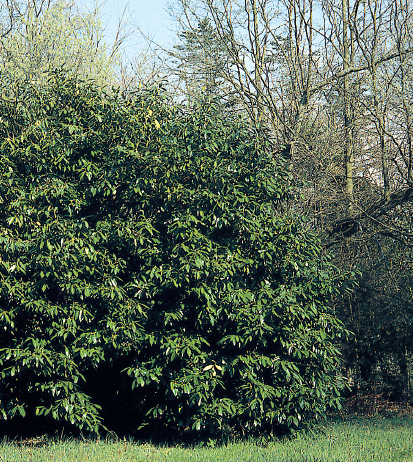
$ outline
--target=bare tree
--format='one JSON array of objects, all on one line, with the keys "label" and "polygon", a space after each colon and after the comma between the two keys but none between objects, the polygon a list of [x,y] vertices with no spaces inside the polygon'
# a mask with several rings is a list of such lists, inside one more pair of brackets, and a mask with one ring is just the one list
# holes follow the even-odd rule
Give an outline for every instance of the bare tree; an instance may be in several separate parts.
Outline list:
[{"label": "bare tree", "polygon": [[[183,30],[194,32],[201,18],[208,17],[223,48],[229,64],[220,69],[221,77],[236,95],[255,125],[264,124],[269,127],[292,171],[306,173],[296,165],[315,153],[315,134],[328,129],[335,139],[340,134],[342,174],[335,168],[334,177],[344,175],[345,182],[335,182],[342,189],[342,200],[347,204],[338,215],[328,217],[332,239],[328,240],[327,245],[333,245],[337,239],[356,234],[364,226],[359,221],[368,219],[376,224],[393,207],[398,207],[401,196],[403,201],[411,200],[405,183],[391,180],[389,136],[385,112],[389,106],[382,98],[384,89],[392,86],[392,79],[399,81],[413,50],[410,36],[412,16],[408,5],[401,1],[324,0],[316,5],[310,0],[284,0],[276,4],[268,0],[219,0],[200,0],[192,2],[178,0],[179,9],[174,10]],[[362,173],[366,171],[365,164],[373,165],[382,179],[382,199],[377,200],[376,191],[368,198],[362,197],[355,184]],[[375,151],[380,159],[380,164],[368,157],[372,129],[379,140],[379,149]],[[331,115],[334,111],[335,124],[320,128],[320,112],[328,110]],[[371,135],[360,141],[360,135],[369,131]],[[390,76],[389,69],[395,66],[395,74]],[[399,10],[403,11],[403,20],[393,20],[400,17]],[[328,196],[330,191],[321,191],[321,195]],[[331,151],[331,146],[325,146],[325,152]]]},{"label": "bare tree", "polygon": [[15,23],[16,19],[18,19],[20,14],[20,4],[15,0],[6,0],[0,4],[0,40],[7,36],[12,30]]}]

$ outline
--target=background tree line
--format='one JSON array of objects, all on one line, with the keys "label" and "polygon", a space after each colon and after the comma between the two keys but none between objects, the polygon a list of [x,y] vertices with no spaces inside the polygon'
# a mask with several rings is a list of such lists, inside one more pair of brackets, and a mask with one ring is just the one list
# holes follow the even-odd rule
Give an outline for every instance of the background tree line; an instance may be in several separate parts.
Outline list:
[{"label": "background tree line", "polygon": [[412,107],[411,96],[412,36],[412,8],[409,2],[379,1],[284,1],[250,0],[245,2],[204,0],[189,2],[179,1],[173,12],[181,27],[178,45],[169,54],[170,71],[177,79],[188,102],[212,94],[220,98],[224,110],[247,113],[253,126],[268,127],[275,142],[275,154],[283,157],[289,165],[298,198],[291,206],[296,212],[311,217],[312,225],[322,238],[325,250],[340,268],[360,271],[358,287],[347,301],[338,303],[336,307],[342,320],[356,335],[346,346],[347,369],[355,383],[355,390],[377,392],[388,398],[409,398],[411,393],[412,297],[412,207],[413,195],[412,172]]},{"label": "background tree line", "polygon": [[[43,103],[58,97],[49,74],[59,69],[66,76],[78,76],[104,86],[115,117],[147,117],[148,111],[156,118],[141,123],[156,133],[169,109],[177,104],[185,114],[202,114],[219,124],[215,142],[227,153],[223,137],[230,136],[240,120],[241,138],[248,133],[266,142],[273,160],[283,165],[281,187],[286,188],[278,207],[287,217],[298,216],[308,219],[306,227],[322,241],[320,253],[316,241],[305,243],[304,235],[293,225],[279,223],[279,231],[304,240],[304,245],[321,266],[330,258],[341,274],[358,274],[356,289],[344,295],[336,281],[326,294],[327,281],[321,277],[313,293],[321,314],[325,303],[333,303],[336,315],[355,336],[340,340],[344,358],[342,375],[354,382],[353,392],[380,394],[386,398],[409,400],[411,396],[412,345],[412,155],[411,61],[413,50],[410,3],[399,1],[288,1],[248,0],[244,2],[203,0],[174,2],[171,11],[179,26],[175,47],[152,54],[148,49],[137,55],[133,67],[121,50],[130,32],[121,22],[115,44],[105,46],[99,9],[87,13],[69,1],[37,1],[1,3],[1,84],[3,113],[23,140],[10,151],[21,160],[28,121],[37,122],[24,113],[14,112],[9,107],[28,99],[52,120],[62,120],[63,138],[78,132],[83,115],[78,102],[71,121],[63,110],[57,117],[52,105],[43,108]],[[67,397],[44,404],[41,411],[95,429],[104,418],[88,397],[92,390],[61,386],[59,392]],[[223,429],[245,405],[254,416],[252,406],[238,403],[234,396],[221,395],[218,401],[208,393],[201,415],[193,412],[191,402],[180,425],[201,429],[207,425]],[[127,393],[123,403],[115,400],[111,416],[118,406],[138,406],[142,415],[149,410],[153,422],[165,422],[185,407],[172,408],[171,401],[186,403],[184,396],[197,388],[185,362],[182,378],[162,382],[173,395],[154,409]],[[120,357],[135,386],[150,387],[168,370],[167,362],[153,376],[149,356],[144,355],[148,370],[140,377],[129,361],[132,342],[121,340]],[[150,99],[133,100],[137,88],[162,81],[170,88],[167,106],[151,106]],[[260,377],[248,377],[255,383],[256,407],[266,409],[258,427],[265,426],[276,414],[263,403],[272,395],[264,374]],[[74,363],[65,371],[77,379],[89,375],[89,384],[107,376],[113,365],[110,360],[92,373],[84,360]],[[92,90],[69,83],[60,90],[84,100],[86,114],[103,111],[106,104],[99,94],[97,106],[90,105]],[[307,392],[291,408],[291,413],[277,417],[281,423],[297,424],[315,403]],[[92,331],[88,328],[84,346],[72,350],[98,364],[104,351],[93,347]],[[293,362],[282,369],[287,382],[299,383],[306,374]],[[118,312],[116,321],[107,315],[108,329],[103,336],[120,336],[116,326],[126,322]],[[111,309],[110,294],[125,291],[126,277],[100,296]],[[116,274],[130,257],[123,242],[118,260],[108,265]],[[166,313],[179,329],[190,329],[194,320],[186,317],[186,327],[178,312]],[[93,177],[96,159],[91,159],[89,164],[76,167],[81,178]],[[174,344],[173,336],[167,339],[184,359],[186,349],[197,351],[197,344]],[[44,394],[56,389],[56,385],[45,380],[31,386]],[[147,115],[127,112],[128,97],[141,107]],[[9,395],[9,412],[18,415],[23,408]],[[112,383],[96,401],[104,403],[118,385]],[[108,195],[99,206],[121,199],[108,185]],[[193,296],[183,291],[176,299],[195,307]],[[307,305],[290,292],[290,304],[301,308],[294,315]],[[139,342],[149,341],[150,322],[140,333]],[[299,337],[304,349],[308,347],[300,324],[293,336]],[[190,125],[196,139],[203,122],[191,120]],[[325,342],[333,365],[334,348],[328,333]],[[321,383],[328,387],[328,374],[322,379],[322,368],[332,370],[326,363],[318,372]],[[175,127],[167,126],[171,134],[185,125],[178,116]],[[289,268],[292,280],[308,270]],[[17,366],[8,365],[7,381],[16,375]],[[266,359],[255,357],[249,365],[261,364],[264,372]],[[16,356],[18,367],[25,371],[25,356]],[[15,183],[23,188],[25,172],[20,171]],[[41,303],[46,303],[48,291],[39,287]],[[6,253],[17,248],[7,235]],[[13,330],[11,313],[1,321]],[[12,309],[12,298],[3,296],[3,305]],[[118,114],[116,93],[125,99]],[[250,299],[251,315],[262,316]],[[66,317],[80,322],[78,309]],[[52,322],[53,310],[43,319],[32,322]],[[220,125],[225,118],[234,122],[232,128]],[[134,207],[126,204],[121,222]],[[48,145],[49,128],[45,127],[43,142]],[[48,172],[47,188],[51,187],[54,173]],[[228,229],[218,238],[228,244]],[[215,419],[219,405],[226,418]],[[298,240],[290,248],[300,256]],[[10,128],[3,126],[4,133],[12,140]],[[228,322],[232,325],[234,313],[227,312]],[[340,335],[343,327],[331,320]],[[10,224],[3,205],[3,221]],[[35,399],[28,404],[34,409],[39,406]],[[6,345],[4,361],[11,360]],[[22,325],[27,326],[27,319],[20,313]],[[259,232],[272,232],[266,224]],[[153,340],[153,349],[164,347]],[[76,152],[69,162],[79,161]],[[205,338],[214,334],[209,326]],[[79,409],[88,409],[83,419]],[[218,372],[213,363],[209,373]],[[192,281],[194,293],[200,288]],[[16,229],[20,227],[16,209]],[[318,325],[311,314],[309,322]],[[332,396],[330,406],[338,405]],[[148,137],[156,144],[155,134]],[[160,278],[148,270],[151,278]],[[89,233],[79,228],[75,233]]]}]

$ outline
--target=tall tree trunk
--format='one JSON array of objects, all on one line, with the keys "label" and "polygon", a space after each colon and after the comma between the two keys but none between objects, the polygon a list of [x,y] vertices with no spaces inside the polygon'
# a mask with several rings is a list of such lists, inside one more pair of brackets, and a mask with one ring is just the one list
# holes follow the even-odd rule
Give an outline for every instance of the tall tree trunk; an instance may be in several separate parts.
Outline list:
[{"label": "tall tree trunk", "polygon": [[262,122],[263,114],[262,81],[262,74],[263,70],[262,61],[262,55],[264,51],[261,47],[259,29],[259,22],[257,6],[257,0],[252,0],[253,27],[254,29],[254,55],[255,59],[254,66],[254,73],[255,87],[257,98],[256,119],[256,123],[259,124]]},{"label": "tall tree trunk", "polygon": [[[283,154],[284,158],[288,160],[291,173],[293,165],[294,150],[303,127],[311,95],[311,90],[313,66],[312,46],[313,34],[313,1],[310,0],[308,6],[308,17],[305,17],[306,11],[300,7],[299,13],[293,8],[295,4],[294,0],[290,0],[288,12],[288,17],[290,44],[289,50],[290,68],[291,90],[291,108],[293,112],[291,126],[287,126],[285,136]],[[302,41],[301,34],[297,29],[305,28],[305,39],[306,47]],[[307,48],[308,56],[305,60],[300,54],[300,50]],[[303,23],[298,25],[298,19]]]},{"label": "tall tree trunk", "polygon": [[343,34],[342,38],[343,58],[343,70],[345,74],[343,78],[344,119],[344,134],[345,138],[344,143],[344,151],[343,155],[346,180],[346,186],[347,212],[350,217],[354,217],[354,163],[353,140],[353,120],[350,99],[350,75],[346,72],[350,67],[350,58],[349,39],[348,35],[349,29],[349,7],[348,0],[342,0],[342,20]]},{"label": "tall tree trunk", "polygon": [[390,200],[390,186],[388,162],[385,139],[385,116],[380,104],[380,100],[377,82],[377,66],[376,62],[377,56],[377,45],[379,38],[379,33],[377,21],[377,5],[375,1],[373,5],[369,2],[369,6],[371,11],[373,26],[373,44],[371,56],[371,70],[375,116],[377,120],[377,128],[379,139],[379,149],[382,169],[383,187],[383,198],[387,204]]}]

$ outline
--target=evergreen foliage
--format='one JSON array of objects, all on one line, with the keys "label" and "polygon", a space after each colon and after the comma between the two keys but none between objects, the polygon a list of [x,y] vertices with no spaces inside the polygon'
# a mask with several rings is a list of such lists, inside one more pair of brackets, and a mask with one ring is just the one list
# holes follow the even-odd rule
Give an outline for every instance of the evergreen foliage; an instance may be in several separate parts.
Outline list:
[{"label": "evergreen foliage", "polygon": [[180,44],[176,45],[171,53],[179,80],[184,84],[183,92],[188,101],[192,103],[206,98],[213,98],[218,102],[235,105],[235,101],[232,96],[233,93],[225,82],[223,76],[227,70],[231,67],[231,58],[228,52],[229,40],[227,44],[225,39],[218,36],[208,17],[199,20],[196,28],[191,30],[186,30],[179,34]]},{"label": "evergreen foliage", "polygon": [[241,119],[231,119],[216,112],[211,101],[186,112],[166,104],[159,90],[126,96],[116,91],[109,94],[91,84],[56,75],[43,90],[29,85],[20,99],[1,102],[0,214],[0,394],[2,419],[47,415],[94,432],[105,426],[112,430],[131,434],[139,427],[158,428],[172,432],[189,428],[214,435],[230,426],[245,433],[297,426],[311,417],[323,415],[328,407],[340,408],[340,352],[336,342],[346,331],[328,304],[330,299],[343,283],[323,255],[317,237],[307,229],[303,220],[285,215],[281,206],[290,192],[285,169],[271,157],[270,146],[253,134]]}]

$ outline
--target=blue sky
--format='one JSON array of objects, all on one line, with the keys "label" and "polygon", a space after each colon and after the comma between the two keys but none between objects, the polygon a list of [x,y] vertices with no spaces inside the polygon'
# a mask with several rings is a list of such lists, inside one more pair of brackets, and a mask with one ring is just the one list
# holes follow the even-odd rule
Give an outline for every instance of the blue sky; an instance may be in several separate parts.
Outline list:
[{"label": "blue sky", "polygon": [[[145,34],[148,34],[163,46],[170,46],[173,42],[173,35],[172,31],[174,24],[166,10],[170,0],[122,0],[118,1],[114,0],[108,0],[101,8],[104,24],[107,24],[107,38],[109,43],[112,43],[118,21],[126,5],[131,13],[130,20],[132,24],[137,24]],[[143,40],[139,39],[137,43],[130,46],[128,53],[133,52],[133,49],[136,45],[137,51],[144,46]]]}]

